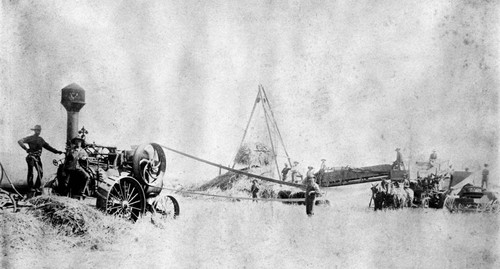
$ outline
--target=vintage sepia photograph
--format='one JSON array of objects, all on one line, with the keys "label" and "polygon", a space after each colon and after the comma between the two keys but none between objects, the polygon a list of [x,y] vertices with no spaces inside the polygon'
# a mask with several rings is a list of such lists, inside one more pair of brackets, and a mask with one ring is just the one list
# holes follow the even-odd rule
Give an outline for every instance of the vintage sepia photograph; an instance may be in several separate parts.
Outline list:
[{"label": "vintage sepia photograph", "polygon": [[500,1],[490,0],[328,0],[256,0],[252,1],[194,0],[179,1],[169,0],[1,0],[0,11],[0,268],[415,268],[500,268],[499,94],[500,90]]}]

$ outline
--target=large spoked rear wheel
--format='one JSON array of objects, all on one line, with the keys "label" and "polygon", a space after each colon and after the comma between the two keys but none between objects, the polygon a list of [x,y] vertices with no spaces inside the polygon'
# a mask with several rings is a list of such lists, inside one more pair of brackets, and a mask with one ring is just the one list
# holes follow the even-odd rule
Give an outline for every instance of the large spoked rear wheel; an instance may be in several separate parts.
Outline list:
[{"label": "large spoked rear wheel", "polygon": [[162,218],[160,219],[169,218],[176,218],[180,213],[180,207],[178,202],[173,196],[167,195],[160,195],[150,199],[150,201],[152,214],[154,218]]},{"label": "large spoked rear wheel", "polygon": [[112,215],[134,221],[134,222],[145,213],[145,195],[143,190],[138,181],[131,177],[124,177],[117,180],[110,188],[105,208],[106,213]]},{"label": "large spoked rear wheel", "polygon": [[0,213],[5,212],[17,212],[17,205],[16,201],[13,196],[13,195],[5,191],[0,189]]}]

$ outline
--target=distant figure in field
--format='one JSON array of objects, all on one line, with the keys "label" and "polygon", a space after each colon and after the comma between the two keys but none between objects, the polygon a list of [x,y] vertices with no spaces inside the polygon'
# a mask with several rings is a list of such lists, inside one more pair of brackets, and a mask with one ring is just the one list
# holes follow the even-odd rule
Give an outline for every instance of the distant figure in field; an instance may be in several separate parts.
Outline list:
[{"label": "distant figure in field", "polygon": [[[258,194],[259,189],[257,185],[257,180],[254,179],[252,182],[251,190],[252,196],[252,198],[256,199],[258,198],[257,194]],[[257,200],[254,200],[252,201],[257,202]]]},{"label": "distant figure in field", "polygon": [[[52,147],[40,136],[41,132],[41,125],[36,125],[30,130],[34,131],[34,134],[26,137],[19,140],[18,143],[28,154],[26,158],[27,166],[28,164],[27,181],[28,185],[32,194],[41,194],[41,181],[43,177],[43,168],[41,160],[41,155],[43,147],[44,148],[56,154],[62,154],[63,152],[56,149]],[[37,177],[35,182],[33,185],[33,167],[37,173]],[[24,145],[28,143],[28,147]]]},{"label": "distant figure in field", "polygon": [[290,166],[289,168],[287,163],[283,164],[286,166],[282,169],[281,174],[282,172],[282,181],[286,181],[286,180],[288,173],[291,169]]},{"label": "distant figure in field", "polygon": [[489,164],[484,164],[484,168],[482,172],[482,177],[481,188],[486,189],[484,190],[488,189],[488,184],[489,170],[487,169],[488,165]]},{"label": "distant figure in field", "polygon": [[323,178],[326,168],[326,159],[321,159],[321,163],[320,168],[318,174],[317,182],[318,184],[323,183]]},{"label": "distant figure in field", "polygon": [[396,148],[396,150],[395,150],[397,155],[396,156],[396,160],[393,164],[393,169],[400,170],[404,170],[404,166],[403,159],[402,155],[400,151],[400,148]]},{"label": "distant figure in field", "polygon": [[299,170],[299,163],[298,161],[294,161],[294,164],[291,169],[292,175],[292,181],[293,183],[297,183],[299,181],[296,178],[300,177],[302,181],[303,177]]},{"label": "distant figure in field", "polygon": [[[306,175],[306,181],[309,178],[315,178],[314,171],[313,169],[315,168],[311,166],[308,166],[308,169]],[[305,182],[302,183],[305,184]]]},{"label": "distant figure in field", "polygon": [[310,216],[314,215],[313,208],[316,195],[320,193],[319,185],[315,183],[314,175],[311,177],[306,177],[305,183],[306,187],[305,198],[306,209],[306,213],[309,217]]},{"label": "distant figure in field", "polygon": [[437,159],[437,155],[436,150],[433,150],[431,154],[430,153],[429,162],[432,166],[433,165],[436,163]]}]

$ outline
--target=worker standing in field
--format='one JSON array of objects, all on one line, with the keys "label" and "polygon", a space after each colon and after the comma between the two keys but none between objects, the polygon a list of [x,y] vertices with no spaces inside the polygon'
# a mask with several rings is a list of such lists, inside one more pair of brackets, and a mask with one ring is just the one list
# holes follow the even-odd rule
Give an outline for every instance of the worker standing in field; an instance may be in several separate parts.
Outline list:
[{"label": "worker standing in field", "polygon": [[307,176],[305,182],[306,187],[305,196],[306,213],[309,217],[310,216],[314,215],[313,208],[316,195],[320,193],[320,190],[318,185],[315,181],[314,175],[312,175],[312,177]]},{"label": "worker standing in field", "polygon": [[319,184],[323,183],[324,174],[326,169],[326,159],[321,159],[321,163],[320,168],[318,172],[318,174],[317,183]]},{"label": "worker standing in field", "polygon": [[251,190],[250,190],[252,194],[252,198],[255,199],[252,201],[257,202],[257,200],[254,200],[258,198],[257,194],[258,194],[259,189],[257,185],[257,181],[255,178],[252,182]]},{"label": "worker standing in field", "polygon": [[485,189],[484,190],[488,189],[488,184],[489,170],[487,169],[488,165],[489,164],[484,164],[484,168],[482,172],[482,177],[481,188]]},{"label": "worker standing in field", "polygon": [[[311,166],[308,166],[308,169],[306,175],[306,181],[309,178],[315,178],[314,172],[313,169],[315,169]],[[305,184],[305,182],[302,183]]]},{"label": "worker standing in field", "polygon": [[431,154],[430,153],[429,162],[432,166],[433,165],[436,163],[437,159],[437,155],[436,150],[433,150]]},{"label": "worker standing in field", "polygon": [[[43,177],[43,166],[41,161],[41,157],[42,149],[44,148],[56,154],[62,154],[63,152],[56,149],[52,147],[40,136],[41,132],[41,125],[36,125],[30,130],[34,131],[34,134],[26,137],[19,140],[18,143],[28,154],[26,160],[28,167],[27,178],[27,182],[30,189],[31,195],[41,194],[41,181]],[[33,181],[33,169],[35,169],[37,173],[37,177],[34,184]],[[28,147],[24,145],[28,143]]]}]

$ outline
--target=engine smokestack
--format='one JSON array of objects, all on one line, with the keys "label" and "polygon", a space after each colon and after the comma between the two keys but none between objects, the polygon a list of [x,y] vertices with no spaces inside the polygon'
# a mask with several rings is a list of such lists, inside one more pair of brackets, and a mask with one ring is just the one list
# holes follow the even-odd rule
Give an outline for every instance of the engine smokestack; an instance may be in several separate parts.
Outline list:
[{"label": "engine smokestack", "polygon": [[78,132],[78,128],[79,112],[85,104],[85,90],[75,83],[72,83],[62,89],[61,103],[67,111],[67,145],[69,146],[71,139],[77,136]]}]

